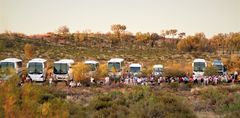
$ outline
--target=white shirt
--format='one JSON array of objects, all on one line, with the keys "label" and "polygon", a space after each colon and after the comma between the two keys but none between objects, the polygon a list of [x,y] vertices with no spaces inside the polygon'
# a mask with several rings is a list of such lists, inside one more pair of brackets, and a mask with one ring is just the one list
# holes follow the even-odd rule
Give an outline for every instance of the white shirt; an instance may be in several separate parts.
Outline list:
[{"label": "white shirt", "polygon": [[105,77],[105,83],[108,83],[109,81],[109,77]]}]

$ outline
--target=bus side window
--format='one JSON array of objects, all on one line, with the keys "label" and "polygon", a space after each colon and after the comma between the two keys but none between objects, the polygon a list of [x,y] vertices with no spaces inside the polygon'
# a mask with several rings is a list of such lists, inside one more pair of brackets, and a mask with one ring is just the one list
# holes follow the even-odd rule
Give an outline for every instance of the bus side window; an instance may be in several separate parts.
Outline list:
[{"label": "bus side window", "polygon": [[21,68],[22,66],[22,62],[17,62],[17,68]]}]

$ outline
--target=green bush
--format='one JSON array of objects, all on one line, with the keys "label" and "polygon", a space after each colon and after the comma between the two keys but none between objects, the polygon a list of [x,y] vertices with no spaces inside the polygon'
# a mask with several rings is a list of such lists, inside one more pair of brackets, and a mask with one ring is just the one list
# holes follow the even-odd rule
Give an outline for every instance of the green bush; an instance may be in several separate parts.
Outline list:
[{"label": "green bush", "polygon": [[118,91],[114,91],[107,94],[98,95],[95,97],[93,99],[90,103],[88,107],[86,107],[86,112],[90,115],[86,117],[96,117],[94,118],[105,117],[113,118],[117,117],[136,118],[157,117],[195,117],[194,113],[184,104],[182,98],[180,98],[175,95],[166,92],[166,91],[162,92],[158,92],[154,93],[149,87],[137,87],[132,89],[132,91],[124,93]]},{"label": "green bush", "polygon": [[4,51],[6,47],[6,44],[4,40],[0,40],[0,51]]},{"label": "green bush", "polygon": [[231,88],[221,87],[223,86],[215,87],[209,86],[211,87],[206,88],[202,90],[201,89],[201,94],[200,94],[203,100],[205,100],[205,105],[208,106],[214,111],[219,114],[223,114],[227,117],[232,117],[230,118],[239,117],[240,101],[240,94],[238,93],[230,93],[228,89],[230,89]]},{"label": "green bush", "polygon": [[183,71],[178,69],[165,69],[164,74],[164,76],[169,77],[185,77],[186,75],[187,74]]},{"label": "green bush", "polygon": [[219,75],[218,70],[212,66],[211,67],[207,67],[204,73],[205,76],[208,76]]},{"label": "green bush", "polygon": [[178,84],[180,83],[174,82],[172,83],[170,83],[170,87],[174,90],[177,91],[180,85]]}]

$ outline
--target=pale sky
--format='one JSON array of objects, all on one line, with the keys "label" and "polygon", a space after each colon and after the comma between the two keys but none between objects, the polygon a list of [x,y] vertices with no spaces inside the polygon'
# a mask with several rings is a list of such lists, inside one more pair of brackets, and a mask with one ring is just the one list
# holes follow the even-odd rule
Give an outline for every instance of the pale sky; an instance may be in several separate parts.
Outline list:
[{"label": "pale sky", "polygon": [[185,32],[189,35],[198,32],[204,32],[208,37],[220,32],[224,33],[233,32],[240,32],[240,0],[0,0],[0,32],[4,32],[7,30],[14,32],[20,32],[28,34],[39,34],[54,31],[60,26],[65,25],[70,28],[70,32],[81,31],[89,29],[94,32],[102,32],[104,33],[110,31],[110,26],[113,24],[123,24],[127,26],[127,31],[134,33],[139,31],[144,32],[155,32],[159,33],[161,30],[177,28],[179,32]]}]

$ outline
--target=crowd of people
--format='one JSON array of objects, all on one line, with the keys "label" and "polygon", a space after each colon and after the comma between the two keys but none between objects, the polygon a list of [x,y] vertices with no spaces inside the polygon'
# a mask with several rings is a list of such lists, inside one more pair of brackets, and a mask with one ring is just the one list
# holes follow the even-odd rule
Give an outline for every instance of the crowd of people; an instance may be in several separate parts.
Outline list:
[{"label": "crowd of people", "polygon": [[[178,77],[172,77],[168,76],[168,77],[161,76],[157,77],[151,76],[150,77],[144,76],[125,76],[127,77],[121,76],[120,79],[117,81],[119,82],[128,85],[159,85],[162,83],[171,83],[175,82],[180,83],[191,83],[196,84],[207,85],[211,84],[212,85],[216,85],[220,83],[234,83],[236,82],[238,77],[238,73],[236,72],[232,73],[234,74],[228,75],[221,75],[203,76],[194,76],[188,77],[190,76]],[[105,84],[109,84],[114,81],[115,81],[116,78],[107,76],[106,78],[105,76]]]},{"label": "crowd of people", "polygon": [[[100,83],[106,85],[110,85],[113,83],[120,83],[126,85],[160,85],[163,83],[192,83],[198,85],[216,85],[222,83],[233,83],[237,82],[238,74],[236,70],[233,74],[227,75],[228,74],[221,75],[203,76],[185,76],[181,77],[165,76],[158,76],[158,77],[151,75],[150,77],[146,76],[137,76],[129,74],[130,75],[122,76],[113,76],[115,75],[105,77],[103,81],[102,79],[100,82],[96,80],[92,77],[90,79],[90,84],[96,84]],[[69,83],[69,87],[78,87],[82,86],[81,82],[77,82],[71,81]],[[49,81],[50,86],[51,85],[54,84],[53,83],[51,79]]]}]

